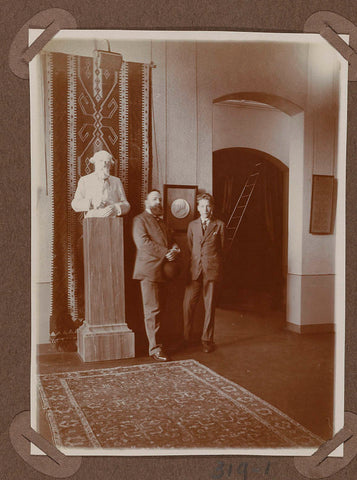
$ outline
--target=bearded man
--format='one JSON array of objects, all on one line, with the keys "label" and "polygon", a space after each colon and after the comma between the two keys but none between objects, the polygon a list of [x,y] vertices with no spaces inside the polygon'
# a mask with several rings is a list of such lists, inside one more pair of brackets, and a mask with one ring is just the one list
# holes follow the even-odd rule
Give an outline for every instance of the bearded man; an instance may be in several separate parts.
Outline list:
[{"label": "bearded man", "polygon": [[71,204],[73,209],[77,212],[86,212],[85,217],[99,217],[122,216],[128,213],[130,209],[122,184],[121,180],[117,177],[110,175],[110,168],[114,163],[112,156],[109,152],[103,150],[95,153],[89,162],[94,164],[95,169],[93,173],[84,176],[79,179],[78,185],[73,199]]},{"label": "bearded man", "polygon": [[134,279],[140,280],[144,314],[144,319],[146,332],[149,343],[149,354],[154,360],[158,361],[165,362],[170,360],[163,347],[160,335],[161,320],[165,297],[165,284],[167,280],[164,273],[163,268],[165,261],[173,262],[180,250],[177,244],[173,242],[170,231],[169,231],[161,218],[163,211],[162,206],[161,193],[157,190],[153,190],[147,196],[145,203],[146,210],[135,217],[133,223],[133,237],[137,250],[133,278]]}]

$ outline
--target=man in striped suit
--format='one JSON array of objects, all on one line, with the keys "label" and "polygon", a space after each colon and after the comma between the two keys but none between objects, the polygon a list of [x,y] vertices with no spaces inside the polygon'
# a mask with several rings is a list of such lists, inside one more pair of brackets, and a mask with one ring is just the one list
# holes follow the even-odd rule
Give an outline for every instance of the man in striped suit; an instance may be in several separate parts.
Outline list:
[{"label": "man in striped suit", "polygon": [[154,360],[164,362],[169,361],[169,357],[164,351],[160,336],[160,331],[165,295],[165,282],[168,280],[164,273],[164,261],[173,262],[180,250],[177,244],[173,242],[171,234],[161,218],[163,212],[162,207],[161,195],[158,190],[154,190],[149,193],[145,202],[146,209],[140,214],[135,217],[133,223],[133,237],[137,250],[133,276],[133,279],[140,280],[144,313],[144,317],[146,332],[149,343],[149,354]]}]

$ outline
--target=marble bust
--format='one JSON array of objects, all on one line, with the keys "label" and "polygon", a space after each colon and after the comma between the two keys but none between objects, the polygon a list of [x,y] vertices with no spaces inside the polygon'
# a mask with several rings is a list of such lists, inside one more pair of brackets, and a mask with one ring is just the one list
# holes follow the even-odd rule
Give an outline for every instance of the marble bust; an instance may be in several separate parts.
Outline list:
[{"label": "marble bust", "polygon": [[130,206],[127,200],[121,180],[117,177],[110,175],[110,167],[114,164],[112,156],[109,152],[103,150],[95,153],[90,161],[94,166],[94,172],[84,176],[79,179],[75,194],[71,204],[72,208],[77,212],[86,212],[85,217],[100,217],[123,216],[129,212]]}]

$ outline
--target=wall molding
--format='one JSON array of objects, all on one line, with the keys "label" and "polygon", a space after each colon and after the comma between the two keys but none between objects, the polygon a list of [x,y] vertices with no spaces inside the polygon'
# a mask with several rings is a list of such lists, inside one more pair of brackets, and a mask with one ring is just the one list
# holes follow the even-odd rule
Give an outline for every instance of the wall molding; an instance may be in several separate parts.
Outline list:
[{"label": "wall molding", "polygon": [[276,112],[283,113],[278,109],[269,105],[256,102],[252,102],[246,101],[246,103],[241,102],[243,101],[226,100],[219,103],[214,103],[214,106],[221,107],[237,108],[242,109],[262,110],[267,111],[265,110]]},{"label": "wall molding", "polygon": [[55,354],[59,353],[54,344],[50,343],[44,343],[42,344],[38,344],[37,347],[37,355],[42,355]]},{"label": "wall molding", "polygon": [[299,325],[288,322],[287,322],[286,326],[286,330],[290,331],[294,333],[303,334],[308,334],[329,333],[335,333],[335,324],[333,323],[317,324],[313,324]]}]

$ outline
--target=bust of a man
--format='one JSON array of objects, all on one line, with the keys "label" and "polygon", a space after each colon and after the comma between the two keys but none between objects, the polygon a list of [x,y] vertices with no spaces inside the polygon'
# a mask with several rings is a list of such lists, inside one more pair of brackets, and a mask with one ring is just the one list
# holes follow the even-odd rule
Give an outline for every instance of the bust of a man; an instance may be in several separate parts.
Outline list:
[{"label": "bust of a man", "polygon": [[95,153],[90,161],[94,166],[94,172],[79,179],[78,185],[73,199],[71,204],[73,209],[77,212],[86,212],[85,217],[99,217],[122,216],[128,213],[130,209],[122,184],[121,180],[117,177],[110,175],[110,168],[114,163],[111,154],[103,150]]}]

